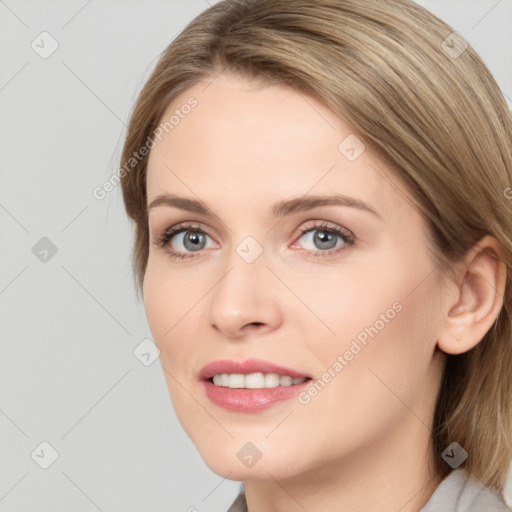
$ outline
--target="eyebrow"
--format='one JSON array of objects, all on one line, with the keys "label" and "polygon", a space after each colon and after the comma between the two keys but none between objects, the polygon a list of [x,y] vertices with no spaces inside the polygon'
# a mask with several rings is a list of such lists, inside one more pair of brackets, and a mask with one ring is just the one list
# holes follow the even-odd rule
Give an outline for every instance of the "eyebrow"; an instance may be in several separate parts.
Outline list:
[{"label": "eyebrow", "polygon": [[[295,198],[278,202],[272,206],[272,212],[274,217],[283,217],[298,212],[306,211],[323,206],[342,206],[354,208],[374,215],[382,219],[378,212],[366,203],[358,199],[343,195],[319,196],[310,195]],[[154,208],[162,206],[172,207],[191,212],[201,214],[206,216],[213,215],[212,211],[204,202],[190,198],[183,197],[171,194],[162,194],[153,199],[148,207],[148,211]]]}]

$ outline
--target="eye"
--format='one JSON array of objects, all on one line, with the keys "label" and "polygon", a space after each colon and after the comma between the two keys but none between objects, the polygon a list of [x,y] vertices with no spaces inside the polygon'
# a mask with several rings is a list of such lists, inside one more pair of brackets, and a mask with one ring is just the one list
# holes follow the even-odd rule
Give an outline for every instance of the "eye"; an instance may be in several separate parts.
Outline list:
[{"label": "eye", "polygon": [[[180,224],[180,225],[170,227],[163,232],[157,241],[153,242],[160,247],[168,247],[168,254],[172,257],[188,258],[198,256],[190,253],[198,252],[216,245],[213,241],[210,236],[197,226],[187,225]],[[212,243],[208,244],[209,239]]]},{"label": "eye", "polygon": [[309,251],[313,251],[312,256],[328,256],[339,252],[355,245],[355,237],[350,231],[336,225],[332,225],[324,221],[320,221],[299,230],[303,235],[298,239],[303,241],[301,243],[301,248]]}]

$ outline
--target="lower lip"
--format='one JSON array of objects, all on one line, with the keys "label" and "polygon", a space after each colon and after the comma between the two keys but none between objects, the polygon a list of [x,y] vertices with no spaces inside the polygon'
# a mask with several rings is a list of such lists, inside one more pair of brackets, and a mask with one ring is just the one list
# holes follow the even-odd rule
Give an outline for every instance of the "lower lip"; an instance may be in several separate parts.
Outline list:
[{"label": "lower lip", "polygon": [[227,410],[241,412],[257,412],[280,402],[296,397],[311,381],[306,379],[303,383],[291,386],[280,386],[273,388],[252,389],[242,388],[231,388],[215,385],[209,381],[204,382],[207,397],[215,404]]}]

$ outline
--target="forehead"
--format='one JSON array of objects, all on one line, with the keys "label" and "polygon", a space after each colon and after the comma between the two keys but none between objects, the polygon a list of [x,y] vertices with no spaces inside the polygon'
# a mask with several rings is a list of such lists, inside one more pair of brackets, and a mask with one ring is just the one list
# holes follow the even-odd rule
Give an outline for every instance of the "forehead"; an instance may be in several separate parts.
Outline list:
[{"label": "forehead", "polygon": [[[346,131],[346,126],[340,126],[340,121],[334,114],[314,100],[288,87],[277,85],[268,85],[231,75],[222,74],[210,82],[201,82],[188,89],[173,100],[162,117],[163,122],[174,117],[174,124],[163,136],[170,144],[165,147],[160,143],[151,154],[169,154],[170,145],[174,145],[174,155],[193,146],[202,153],[216,153],[216,157],[235,155],[241,159],[250,160],[256,165],[268,155],[275,161],[281,161],[288,156],[295,156],[298,151],[307,152],[309,148],[316,150],[322,139],[326,148],[335,143],[338,131]],[[189,111],[186,105],[193,98],[198,103],[189,113],[180,115],[180,111]],[[310,144],[303,145],[304,139],[310,140]]]},{"label": "forehead", "polygon": [[162,117],[160,139],[154,139],[156,143],[150,154],[147,182],[148,200],[160,193],[167,192],[198,195],[205,199],[238,201],[242,203],[280,200],[285,196],[310,193],[315,194],[334,192],[359,195],[379,208],[397,207],[397,195],[407,196],[385,165],[354,133],[350,126],[319,101],[282,85],[267,85],[227,74],[222,74],[215,79],[196,84],[175,98]]}]

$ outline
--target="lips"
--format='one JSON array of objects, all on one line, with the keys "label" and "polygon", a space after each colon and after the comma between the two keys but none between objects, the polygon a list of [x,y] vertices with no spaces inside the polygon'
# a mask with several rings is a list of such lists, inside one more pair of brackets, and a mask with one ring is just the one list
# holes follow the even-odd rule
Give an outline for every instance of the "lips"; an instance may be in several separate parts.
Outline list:
[{"label": "lips", "polygon": [[206,381],[212,379],[215,374],[247,374],[259,372],[264,373],[276,373],[282,376],[289,376],[293,378],[304,378],[311,379],[312,377],[308,374],[267,361],[259,359],[249,359],[244,361],[222,360],[212,362],[203,367],[199,374],[200,380]]}]

